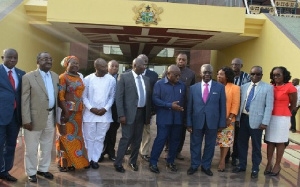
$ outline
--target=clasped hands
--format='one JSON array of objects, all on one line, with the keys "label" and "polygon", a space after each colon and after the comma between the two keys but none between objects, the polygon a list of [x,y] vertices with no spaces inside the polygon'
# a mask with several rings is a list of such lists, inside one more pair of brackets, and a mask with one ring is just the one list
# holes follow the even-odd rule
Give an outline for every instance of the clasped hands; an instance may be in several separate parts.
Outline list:
[{"label": "clasped hands", "polygon": [[93,114],[101,116],[105,114],[107,112],[105,108],[98,109],[96,108],[91,108],[90,110]]}]

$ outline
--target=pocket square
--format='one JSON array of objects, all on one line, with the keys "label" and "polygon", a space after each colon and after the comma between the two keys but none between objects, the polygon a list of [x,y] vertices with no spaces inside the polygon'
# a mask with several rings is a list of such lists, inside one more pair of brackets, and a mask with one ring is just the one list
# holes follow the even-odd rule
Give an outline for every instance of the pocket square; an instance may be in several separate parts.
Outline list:
[{"label": "pocket square", "polygon": [[213,94],[218,94],[218,92],[213,92]]}]

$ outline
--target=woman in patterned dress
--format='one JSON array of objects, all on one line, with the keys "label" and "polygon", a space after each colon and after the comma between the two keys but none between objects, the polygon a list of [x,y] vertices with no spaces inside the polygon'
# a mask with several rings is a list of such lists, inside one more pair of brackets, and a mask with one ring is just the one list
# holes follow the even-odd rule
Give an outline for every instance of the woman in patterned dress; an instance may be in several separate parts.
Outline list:
[{"label": "woman in patterned dress", "polygon": [[88,167],[89,163],[84,141],[82,134],[82,114],[83,108],[82,95],[85,88],[80,73],[78,73],[79,67],[79,61],[77,57],[73,56],[69,56],[64,58],[62,62],[62,66],[66,68],[65,72],[59,76],[59,105],[62,110],[61,115],[60,124],[57,124],[57,130],[58,132],[56,144],[57,154],[57,161],[60,171],[65,171],[78,169]]},{"label": "woman in patterned dress", "polygon": [[225,170],[225,158],[229,149],[230,146],[232,146],[234,138],[233,136],[234,132],[234,127],[235,117],[238,113],[239,108],[240,104],[240,87],[233,84],[235,74],[234,73],[232,69],[228,67],[223,67],[218,71],[217,78],[218,82],[224,85],[225,85],[226,101],[226,109],[227,111],[226,116],[226,120],[227,128],[223,129],[219,129],[218,132],[217,136],[216,143],[220,148],[220,152],[221,154],[218,169],[219,172],[224,172]]}]

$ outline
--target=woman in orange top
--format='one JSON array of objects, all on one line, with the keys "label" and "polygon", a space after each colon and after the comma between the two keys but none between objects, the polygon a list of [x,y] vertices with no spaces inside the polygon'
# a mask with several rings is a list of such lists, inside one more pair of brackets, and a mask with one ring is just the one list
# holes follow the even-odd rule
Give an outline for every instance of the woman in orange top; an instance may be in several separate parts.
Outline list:
[{"label": "woman in orange top", "polygon": [[[297,96],[297,89],[289,81],[291,78],[290,72],[284,67],[274,67],[270,73],[271,84],[273,84],[274,88],[274,105],[270,122],[265,132],[265,140],[267,143],[267,157],[268,161],[264,175],[277,176],[281,169],[280,164],[284,153],[285,147],[285,142],[288,142],[291,112],[296,106]],[[272,167],[273,154],[276,147],[276,161],[274,167]]]},{"label": "woman in orange top", "polygon": [[220,172],[224,172],[225,170],[225,158],[229,149],[229,147],[233,145],[234,136],[233,138],[234,131],[234,127],[235,117],[238,113],[239,108],[240,104],[240,87],[233,84],[234,79],[235,75],[232,69],[228,67],[222,67],[218,72],[217,77],[217,81],[222,84],[225,85],[226,101],[226,108],[227,112],[226,116],[227,118],[226,120],[227,128],[223,129],[219,129],[217,136],[216,144],[221,147],[220,148],[221,155],[218,168],[219,173]]},{"label": "woman in orange top", "polygon": [[89,166],[89,163],[82,133],[82,114],[83,108],[82,95],[85,87],[79,73],[78,74],[79,66],[79,61],[77,57],[73,56],[69,56],[64,58],[62,62],[62,66],[66,68],[66,72],[65,72],[59,76],[59,104],[62,110],[61,117],[61,124],[56,126],[59,132],[57,136],[56,146],[57,150],[57,161],[60,171],[65,171],[77,169]]}]

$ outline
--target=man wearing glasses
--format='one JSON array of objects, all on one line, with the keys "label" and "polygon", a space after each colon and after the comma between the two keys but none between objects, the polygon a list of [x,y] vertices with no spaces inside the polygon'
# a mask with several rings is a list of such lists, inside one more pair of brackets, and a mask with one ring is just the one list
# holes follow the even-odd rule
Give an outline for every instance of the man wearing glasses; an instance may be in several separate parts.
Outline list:
[{"label": "man wearing glasses", "polygon": [[235,124],[240,124],[240,128],[238,140],[239,160],[239,165],[231,171],[234,173],[244,172],[246,170],[247,162],[248,149],[249,139],[251,136],[252,148],[252,167],[251,178],[258,178],[259,166],[262,160],[261,147],[262,131],[266,129],[270,121],[273,108],[274,94],[273,90],[273,86],[267,83],[261,81],[263,74],[262,68],[259,66],[253,66],[250,72],[251,82],[248,83],[241,86],[241,98],[240,109],[238,115],[236,116],[236,120]]},{"label": "man wearing glasses", "polygon": [[[231,63],[232,68],[235,74],[234,83],[236,85],[240,86],[247,83],[251,81],[250,78],[249,74],[248,74],[245,72],[241,71],[242,66],[243,68],[243,63],[241,59],[239,58],[234,58]],[[234,138],[233,151],[231,155],[232,159],[232,165],[235,166],[237,165],[238,153],[238,140],[237,142],[240,127],[237,125],[235,125],[234,134]],[[226,157],[226,163],[228,163],[230,156],[230,148],[229,150]]]},{"label": "man wearing glasses", "polygon": [[51,161],[51,151],[53,143],[53,138],[55,130],[55,110],[57,106],[57,100],[59,80],[58,75],[50,70],[52,67],[52,58],[50,54],[46,52],[38,53],[37,60],[38,69],[34,71],[30,72],[23,76],[22,81],[22,119],[24,131],[24,138],[26,147],[25,152],[25,169],[29,182],[37,182],[36,174],[40,175],[48,179],[53,179],[53,175],[48,171]]}]

